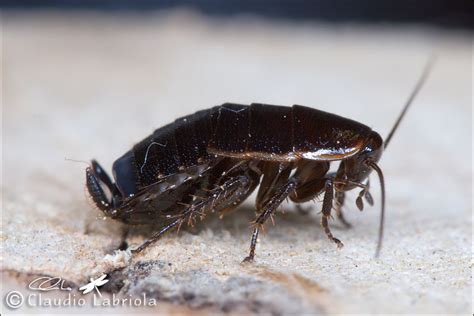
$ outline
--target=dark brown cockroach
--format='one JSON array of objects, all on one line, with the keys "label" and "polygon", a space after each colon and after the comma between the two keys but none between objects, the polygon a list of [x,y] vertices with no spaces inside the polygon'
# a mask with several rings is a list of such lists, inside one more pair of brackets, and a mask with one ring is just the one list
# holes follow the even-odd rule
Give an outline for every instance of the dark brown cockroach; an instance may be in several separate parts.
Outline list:
[{"label": "dark brown cockroach", "polygon": [[[86,171],[87,188],[94,203],[109,217],[128,224],[158,224],[162,227],[147,241],[131,252],[138,253],[171,229],[179,227],[184,223],[192,223],[197,215],[202,218],[206,212],[225,212],[238,206],[259,186],[256,201],[257,214],[249,254],[244,261],[253,261],[257,239],[261,227],[287,197],[294,203],[303,203],[323,194],[321,224],[327,236],[339,247],[343,246],[342,242],[333,236],[328,225],[334,200],[336,200],[336,215],[346,225],[341,208],[344,202],[345,192],[357,188],[362,189],[355,203],[359,209],[363,208],[362,197],[371,205],[373,200],[369,192],[368,176],[374,169],[380,178],[382,199],[379,236],[376,254],[380,251],[382,239],[385,208],[385,189],[382,171],[377,164],[400,122],[426,78],[429,68],[427,66],[384,144],[380,135],[365,125],[343,117],[300,105],[289,107],[259,104],[244,105],[227,103],[183,117],[155,131],[114,162],[113,167],[114,183],[94,159]],[[330,162],[340,162],[337,172],[329,172]]]}]

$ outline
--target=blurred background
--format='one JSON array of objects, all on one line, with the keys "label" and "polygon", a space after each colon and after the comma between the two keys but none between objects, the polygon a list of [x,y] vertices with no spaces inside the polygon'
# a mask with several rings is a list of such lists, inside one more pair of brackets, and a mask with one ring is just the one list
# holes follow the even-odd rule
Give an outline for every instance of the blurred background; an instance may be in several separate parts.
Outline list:
[{"label": "blurred background", "polygon": [[450,1],[446,0],[392,1],[378,1],[374,0],[354,1],[345,0],[336,2],[328,0],[304,1],[276,0],[272,1],[264,0],[231,0],[227,1],[211,0],[188,0],[180,1],[150,0],[136,1],[126,0],[108,1],[86,0],[58,1],[51,0],[41,1],[24,1],[2,0],[3,8],[36,10],[42,9],[81,10],[96,10],[104,12],[138,12],[142,13],[166,9],[172,9],[185,7],[210,16],[217,16],[228,17],[243,14],[251,14],[269,18],[276,18],[297,21],[319,21],[339,23],[350,22],[378,23],[382,22],[395,23],[421,23],[445,27],[462,28],[472,28],[473,24],[472,13],[472,1],[466,0],[460,0]]},{"label": "blurred background", "polygon": [[[319,227],[318,209],[311,214],[312,220],[283,214],[258,246],[258,267],[277,270],[287,276],[297,272],[324,289],[324,297],[315,298],[306,288],[284,292],[276,300],[246,288],[233,292],[243,307],[249,296],[255,297],[257,310],[278,313],[407,313],[462,313],[471,312],[472,112],[472,0],[461,1],[433,0],[407,1],[233,1],[99,1],[1,1],[2,51],[2,199],[4,262],[2,268],[20,274],[60,275],[65,279],[78,283],[88,279],[90,271],[102,267],[104,255],[120,237],[115,224],[96,220],[101,214],[88,204],[84,191],[84,164],[68,161],[97,159],[109,171],[114,160],[151,132],[181,116],[225,102],[248,103],[256,102],[285,105],[302,104],[358,120],[386,136],[431,54],[437,56],[436,66],[382,159],[388,190],[388,211],[383,256],[379,261],[373,258],[378,221],[378,207],[358,212],[351,197],[346,215],[355,228],[345,231],[333,221],[333,232],[345,242],[344,251],[335,251]],[[237,275],[255,276],[238,264],[247,251],[250,232],[248,222],[253,214],[235,216],[211,227],[211,233],[180,236],[156,248],[159,253],[147,259],[173,263],[173,274],[200,268],[216,279]],[[212,295],[223,291],[210,287],[207,305],[221,310],[224,303]],[[247,202],[247,209],[253,210],[253,198]],[[173,297],[163,296],[163,300],[173,302]],[[372,194],[378,200],[377,185]],[[203,297],[199,287],[195,297]]]}]

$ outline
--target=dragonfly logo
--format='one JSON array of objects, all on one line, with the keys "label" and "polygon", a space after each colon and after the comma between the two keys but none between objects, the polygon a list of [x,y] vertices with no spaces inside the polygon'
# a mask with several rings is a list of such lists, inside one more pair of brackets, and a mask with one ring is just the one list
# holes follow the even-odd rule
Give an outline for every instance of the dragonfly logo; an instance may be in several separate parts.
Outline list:
[{"label": "dragonfly logo", "polygon": [[90,278],[90,282],[83,286],[78,289],[84,292],[81,293],[86,294],[93,291],[95,289],[101,298],[102,296],[98,288],[103,285],[110,281],[106,279],[107,275],[105,274],[103,274],[103,275],[96,279]]}]

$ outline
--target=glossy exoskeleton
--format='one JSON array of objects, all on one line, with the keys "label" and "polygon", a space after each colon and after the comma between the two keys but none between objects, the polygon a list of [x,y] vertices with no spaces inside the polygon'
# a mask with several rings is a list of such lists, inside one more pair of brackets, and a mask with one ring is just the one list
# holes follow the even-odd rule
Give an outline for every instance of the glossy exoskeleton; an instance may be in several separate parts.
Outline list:
[{"label": "glossy exoskeleton", "polygon": [[[333,236],[328,225],[334,201],[336,214],[342,222],[348,225],[342,214],[345,192],[357,188],[361,189],[356,202],[359,209],[363,208],[362,197],[373,204],[367,180],[371,170],[375,170],[381,179],[382,195],[382,212],[377,253],[380,249],[382,235],[385,194],[382,171],[377,164],[383,151],[426,76],[426,69],[384,145],[380,135],[365,125],[343,117],[300,105],[290,107],[259,104],[244,105],[227,103],[183,117],[155,131],[112,164],[115,184],[95,160],[86,171],[87,187],[94,204],[109,217],[130,224],[160,224],[161,229],[133,252],[140,252],[164,233],[185,223],[191,223],[197,216],[202,218],[208,212],[225,212],[238,206],[259,186],[256,201],[257,216],[251,241],[250,252],[244,261],[253,261],[257,239],[261,227],[283,201],[288,198],[295,203],[303,203],[323,194],[321,224],[328,238],[342,248],[342,242]],[[328,172],[332,162],[339,162],[338,172]]]}]

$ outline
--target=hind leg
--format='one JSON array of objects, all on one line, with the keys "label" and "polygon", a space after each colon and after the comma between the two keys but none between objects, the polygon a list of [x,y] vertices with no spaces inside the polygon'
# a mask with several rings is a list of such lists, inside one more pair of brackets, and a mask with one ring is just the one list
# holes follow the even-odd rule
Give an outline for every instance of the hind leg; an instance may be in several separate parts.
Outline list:
[{"label": "hind leg", "polygon": [[137,254],[141,252],[146,248],[155,242],[160,239],[163,234],[175,227],[182,221],[182,219],[178,219],[162,228],[161,230],[153,234],[150,238],[135,249],[131,250],[132,254]]},{"label": "hind leg", "polygon": [[196,215],[201,217],[211,208],[217,208],[223,204],[231,203],[233,199],[238,199],[242,193],[247,191],[251,182],[249,178],[245,176],[238,176],[229,179],[222,184],[209,191],[206,197],[198,197],[194,196],[192,201],[186,204],[187,207],[179,214],[174,216],[172,221],[155,233],[146,241],[137,248],[132,250],[132,254],[138,254],[161,238],[166,232],[180,227],[184,223],[192,223]]}]

